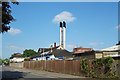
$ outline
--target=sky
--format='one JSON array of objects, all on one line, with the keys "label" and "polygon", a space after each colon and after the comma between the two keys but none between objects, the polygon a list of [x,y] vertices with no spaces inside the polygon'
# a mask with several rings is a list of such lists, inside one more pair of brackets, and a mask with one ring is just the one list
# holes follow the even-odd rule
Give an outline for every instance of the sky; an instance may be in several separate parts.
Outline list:
[{"label": "sky", "polygon": [[16,1],[23,2],[119,2],[119,0],[18,0]]},{"label": "sky", "polygon": [[74,47],[79,47],[81,46],[87,48],[92,48],[96,50],[98,50],[113,46],[118,43],[118,3],[116,2],[45,2],[47,3],[41,2],[20,2],[19,5],[15,5],[11,4],[12,14],[16,19],[16,21],[10,24],[11,28],[8,32],[3,34],[2,37],[2,58],[8,58],[14,53],[18,52],[22,53],[26,49],[33,49],[36,51],[40,48],[48,47],[55,42],[59,45],[59,22],[65,20],[67,25],[66,28],[66,49],[70,51],[72,51]]}]

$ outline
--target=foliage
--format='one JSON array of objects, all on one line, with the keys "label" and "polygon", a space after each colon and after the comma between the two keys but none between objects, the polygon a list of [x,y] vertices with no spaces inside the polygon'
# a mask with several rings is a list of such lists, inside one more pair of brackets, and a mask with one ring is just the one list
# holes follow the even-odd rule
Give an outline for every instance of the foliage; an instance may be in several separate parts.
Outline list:
[{"label": "foliage", "polygon": [[30,59],[29,58],[25,58],[24,61],[30,61]]},{"label": "foliage", "polygon": [[109,78],[119,78],[119,76],[112,72],[109,72],[108,76],[106,77]]},{"label": "foliage", "polygon": [[111,67],[114,60],[112,57],[103,57],[105,58],[94,59],[92,62],[91,70],[90,76],[95,77],[93,76],[92,75],[91,73],[94,72],[96,77],[102,76],[100,77],[105,77],[109,76],[109,74],[111,71]]},{"label": "foliage", "polygon": [[86,61],[88,60],[84,59],[86,58],[82,59],[81,64],[81,70],[88,75],[87,76],[87,77],[98,78],[120,78],[118,77],[120,76],[116,75],[116,71],[112,71],[112,64],[114,60],[112,57],[103,57],[105,58],[101,58],[92,60],[92,63],[90,67],[88,68],[87,62]]},{"label": "foliage", "polygon": [[7,59],[2,60],[2,63],[5,65],[9,65],[10,61],[10,60],[6,58]]},{"label": "foliage", "polygon": [[[11,14],[12,11],[11,10],[10,2],[2,2],[2,29],[0,26],[0,33],[3,32],[8,32],[6,31],[10,30],[10,28],[9,24],[13,21],[15,21],[15,20]],[[13,4],[17,4],[18,5],[20,3],[16,2],[12,2]],[[0,8],[1,8],[1,7],[0,6]]]},{"label": "foliage", "polygon": [[80,64],[81,68],[81,70],[85,73],[89,72],[88,71],[87,59],[85,58],[83,58],[81,62],[81,66]]},{"label": "foliage", "polygon": [[2,65],[2,59],[0,57],[0,65]]},{"label": "foliage", "polygon": [[27,49],[23,52],[23,56],[26,57],[30,57],[32,55],[36,54],[36,51],[35,51],[31,49],[27,50]]}]

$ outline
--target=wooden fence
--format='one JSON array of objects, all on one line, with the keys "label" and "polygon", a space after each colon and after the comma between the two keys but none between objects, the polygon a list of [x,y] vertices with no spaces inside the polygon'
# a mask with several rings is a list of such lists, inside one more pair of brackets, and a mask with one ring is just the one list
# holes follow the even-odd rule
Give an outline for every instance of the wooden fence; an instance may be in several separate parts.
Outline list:
[{"label": "wooden fence", "polygon": [[[81,70],[80,67],[80,65],[81,61],[79,60],[67,60],[69,61],[65,60],[45,60],[47,61],[43,60],[41,61],[25,61],[24,64],[24,68],[31,69],[37,69],[49,71],[63,73],[67,74],[80,75],[84,75]],[[89,64],[88,66],[90,65],[91,61],[88,61],[88,65]]]},{"label": "wooden fence", "polygon": [[[49,71],[54,72],[64,73],[67,74],[78,75],[85,76],[81,70],[80,63],[81,65],[81,60],[45,60],[47,61],[43,60],[41,61],[25,61],[23,67],[29,69],[36,69]],[[119,67],[114,67],[115,63],[116,65],[119,64],[120,65],[120,62],[120,61],[117,61],[113,62],[112,70],[116,70],[116,72],[119,76],[120,74],[119,69],[120,71],[120,67],[119,65]],[[90,59],[88,62],[87,60],[88,68],[90,68],[92,62]]]}]

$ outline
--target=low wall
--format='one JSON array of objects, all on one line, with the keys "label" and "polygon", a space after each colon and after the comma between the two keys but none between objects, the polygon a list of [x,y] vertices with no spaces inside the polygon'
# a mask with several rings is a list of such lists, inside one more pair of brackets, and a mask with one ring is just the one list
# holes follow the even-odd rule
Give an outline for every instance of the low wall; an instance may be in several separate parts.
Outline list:
[{"label": "low wall", "polygon": [[22,68],[23,68],[23,63],[25,62],[20,62],[18,63],[10,63],[10,67]]}]

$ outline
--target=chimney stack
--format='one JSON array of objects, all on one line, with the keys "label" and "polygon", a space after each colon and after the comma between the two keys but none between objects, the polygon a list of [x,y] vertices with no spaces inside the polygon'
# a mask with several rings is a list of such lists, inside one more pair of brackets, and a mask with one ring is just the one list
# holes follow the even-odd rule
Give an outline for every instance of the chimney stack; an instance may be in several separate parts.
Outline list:
[{"label": "chimney stack", "polygon": [[62,24],[62,22],[60,22],[60,45],[65,49],[66,36],[66,24],[64,20]]},{"label": "chimney stack", "polygon": [[66,24],[64,20],[63,23],[63,34],[64,38],[63,36],[63,41],[64,45],[63,43],[64,50],[65,48],[66,44],[65,46],[66,42]]},{"label": "chimney stack", "polygon": [[62,22],[60,22],[60,44],[63,48],[63,33]]},{"label": "chimney stack", "polygon": [[55,41],[54,46],[56,49],[56,43]]}]

